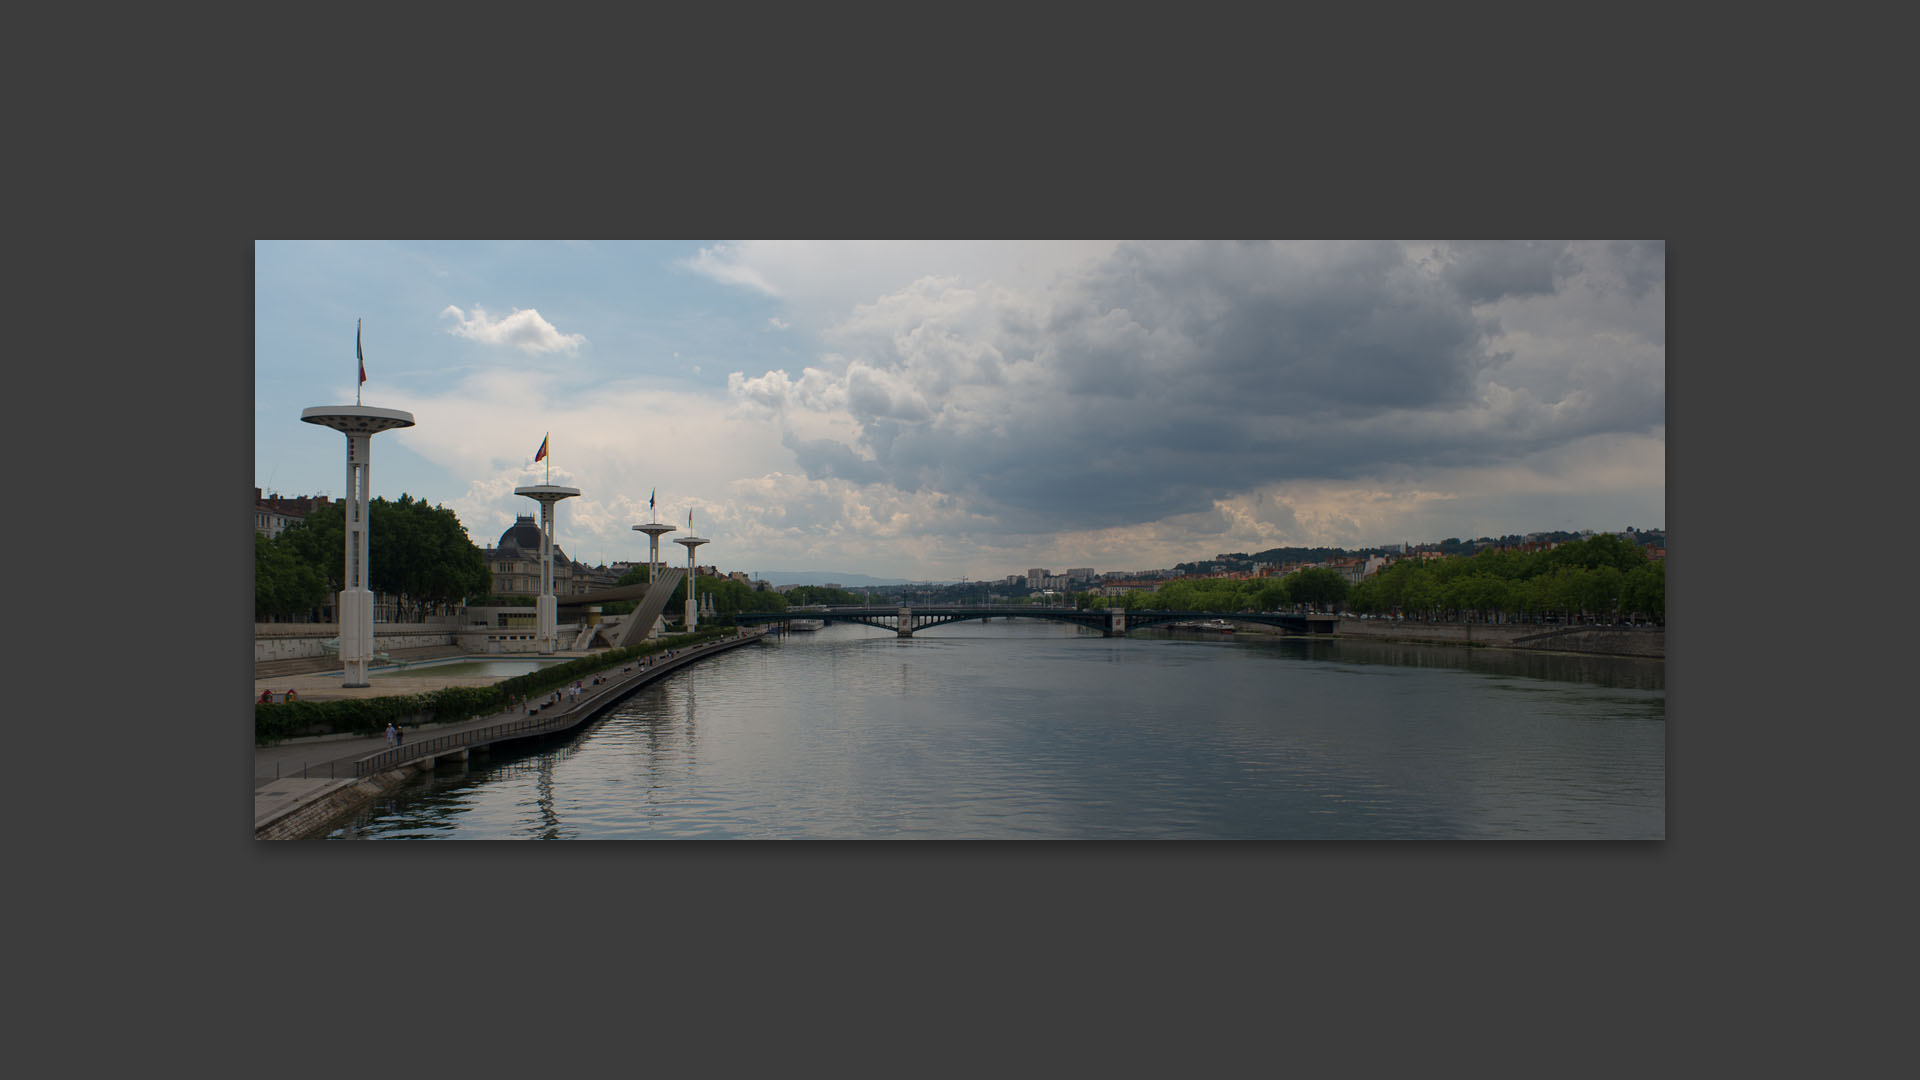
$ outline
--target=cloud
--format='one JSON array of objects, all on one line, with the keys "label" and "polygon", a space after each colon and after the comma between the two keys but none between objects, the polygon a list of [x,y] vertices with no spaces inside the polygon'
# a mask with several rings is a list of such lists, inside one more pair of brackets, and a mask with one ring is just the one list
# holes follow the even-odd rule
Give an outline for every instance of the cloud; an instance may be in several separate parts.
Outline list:
[{"label": "cloud", "polygon": [[[1663,447],[1664,401],[1664,262],[1657,247],[1553,243],[1412,245],[1367,242],[1291,244],[1118,244],[1105,257],[1053,275],[1047,288],[1009,289],[990,279],[930,274],[851,308],[822,334],[831,348],[795,380],[783,371],[728,377],[733,400],[782,425],[794,465],[815,482],[842,482],[864,492],[949,498],[1008,536],[1092,535],[1143,523],[1194,518],[1196,525],[1272,537],[1349,534],[1387,519],[1321,510],[1259,518],[1218,512],[1279,483],[1333,484],[1340,491],[1369,490],[1390,475],[1396,491],[1424,490],[1420,475],[1497,475],[1500,468],[1594,436],[1650,438]],[[1422,502],[1371,500],[1403,516]],[[1660,483],[1660,472],[1640,458],[1641,478]]]},{"label": "cloud", "polygon": [[702,248],[694,255],[679,261],[679,265],[724,284],[743,286],[774,296],[781,294],[755,267],[743,263],[738,259],[739,245],[722,244],[712,248]]},{"label": "cloud", "polygon": [[1557,277],[1566,275],[1574,269],[1570,244],[1541,241],[1472,241],[1450,243],[1445,249],[1443,279],[1473,303],[1486,303],[1510,296],[1550,294],[1555,291]]},{"label": "cloud", "polygon": [[[1561,527],[1652,526],[1665,498],[1665,249],[1657,243],[1112,243],[1080,246],[739,244],[705,248],[687,267],[781,299],[771,329],[804,329],[815,350],[784,366],[729,370],[725,392],[689,387],[679,360],[671,377],[597,376],[591,393],[570,392],[551,371],[493,370],[390,404],[415,412],[419,425],[392,438],[472,486],[451,504],[483,545],[536,505],[511,491],[546,474],[529,462],[543,432],[552,430],[553,479],[584,491],[561,505],[560,545],[588,562],[644,558],[647,492],[660,489],[660,520],[683,522],[689,508],[714,543],[701,557],[730,568],[804,567],[912,577],[989,578],[1041,565],[1144,569],[1221,552],[1293,545],[1349,546]],[[531,310],[497,318],[449,307],[463,337],[529,348],[506,329],[519,317],[529,341],[571,342]]]},{"label": "cloud", "polygon": [[967,285],[993,284],[1017,291],[1044,289],[1059,276],[1106,256],[1116,247],[1116,241],[829,241],[747,240],[720,243],[700,250],[676,265],[721,283],[746,288],[783,301],[782,320],[813,331],[839,322],[852,307],[898,292],[923,276],[945,277]]},{"label": "cloud", "polygon": [[564,334],[541,316],[536,309],[514,309],[510,314],[497,319],[491,318],[483,308],[475,306],[470,316],[457,306],[450,305],[440,313],[442,317],[452,316],[458,323],[448,333],[490,345],[512,346],[531,353],[559,352],[574,353],[588,340],[581,334]]}]

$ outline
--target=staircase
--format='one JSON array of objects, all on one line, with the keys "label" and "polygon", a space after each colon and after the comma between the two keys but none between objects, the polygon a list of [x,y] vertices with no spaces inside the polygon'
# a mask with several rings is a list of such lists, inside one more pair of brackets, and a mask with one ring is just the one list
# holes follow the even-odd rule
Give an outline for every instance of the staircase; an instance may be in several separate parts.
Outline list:
[{"label": "staircase", "polygon": [[651,584],[624,625],[617,632],[617,639],[612,642],[613,647],[623,647],[643,641],[656,623],[674,592],[687,573],[684,569],[664,569],[658,579]]}]

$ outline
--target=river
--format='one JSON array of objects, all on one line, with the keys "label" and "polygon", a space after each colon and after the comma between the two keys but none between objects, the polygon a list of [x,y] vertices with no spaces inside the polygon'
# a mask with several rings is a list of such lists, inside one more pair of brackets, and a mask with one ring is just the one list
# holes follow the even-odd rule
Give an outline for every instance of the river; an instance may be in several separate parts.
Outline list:
[{"label": "river", "polygon": [[1119,839],[1663,838],[1665,834],[1664,662],[1447,646],[1150,631],[1112,640],[1062,623],[1000,620],[949,624],[904,640],[868,627],[838,625],[728,652],[638,691],[592,725],[558,741],[475,757],[468,767],[428,774],[338,824],[332,838],[573,839]]}]

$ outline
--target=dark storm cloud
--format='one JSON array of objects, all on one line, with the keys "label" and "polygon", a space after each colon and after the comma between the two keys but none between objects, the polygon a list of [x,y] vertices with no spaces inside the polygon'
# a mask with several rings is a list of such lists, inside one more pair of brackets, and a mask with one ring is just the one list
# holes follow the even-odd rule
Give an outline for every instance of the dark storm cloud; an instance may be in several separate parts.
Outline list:
[{"label": "dark storm cloud", "polygon": [[1443,277],[1462,296],[1476,304],[1495,301],[1507,296],[1549,294],[1555,291],[1556,274],[1565,275],[1576,268],[1569,244],[1543,241],[1470,241],[1449,243]]},{"label": "dark storm cloud", "polygon": [[1419,407],[1460,398],[1471,389],[1473,374],[1489,359],[1478,347],[1483,328],[1452,291],[1409,266],[1398,245],[1375,242],[1300,254],[1268,245],[1215,244],[1123,247],[1058,308],[1048,328],[1053,345],[1049,358],[1060,370],[1067,392],[1097,392],[1107,383],[1126,396],[1173,396],[1219,407],[1281,416],[1337,408]]},{"label": "dark storm cloud", "polygon": [[829,439],[802,440],[789,435],[782,443],[794,452],[797,463],[811,477],[838,477],[857,484],[879,483],[889,479],[889,475],[873,462],[859,457],[852,448]]},{"label": "dark storm cloud", "polygon": [[1631,296],[1638,298],[1655,285],[1664,284],[1665,258],[1665,241],[1616,241],[1607,244],[1607,253]]},{"label": "dark storm cloud", "polygon": [[[1661,400],[1661,381],[1640,368],[1586,355],[1576,340],[1537,394],[1525,372],[1499,383],[1511,358],[1491,345],[1503,328],[1476,305],[1554,295],[1582,266],[1567,244],[1445,244],[1437,261],[1396,242],[1294,245],[1205,243],[1123,245],[1107,260],[1041,298],[974,292],[927,280],[850,320],[843,344],[845,399],[874,461],[828,440],[794,446],[808,475],[961,495],[978,511],[1049,529],[1098,528],[1204,510],[1216,499],[1288,479],[1350,477],[1407,464],[1491,463],[1595,430],[1641,425]],[[1655,282],[1653,253],[1634,248],[1604,253],[1618,280]]]}]

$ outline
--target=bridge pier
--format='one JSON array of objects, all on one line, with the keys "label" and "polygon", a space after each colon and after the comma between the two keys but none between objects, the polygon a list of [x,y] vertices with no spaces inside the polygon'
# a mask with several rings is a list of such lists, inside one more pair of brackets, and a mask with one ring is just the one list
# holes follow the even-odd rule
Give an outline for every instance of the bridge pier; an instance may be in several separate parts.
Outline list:
[{"label": "bridge pier", "polygon": [[1103,637],[1126,637],[1126,614],[1125,609],[1107,608],[1108,625],[1103,631]]},{"label": "bridge pier", "polygon": [[901,638],[910,638],[914,632],[912,610],[908,607],[900,607],[897,612],[897,621],[896,626],[897,636]]}]

